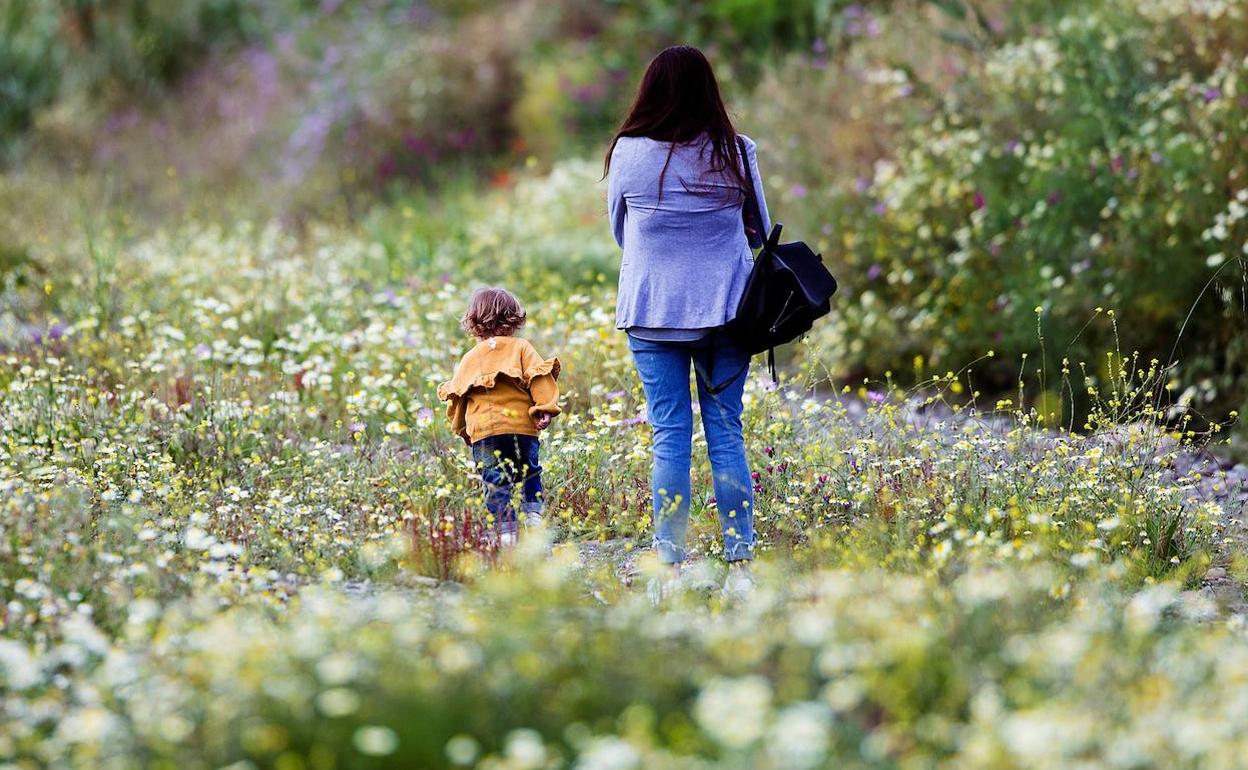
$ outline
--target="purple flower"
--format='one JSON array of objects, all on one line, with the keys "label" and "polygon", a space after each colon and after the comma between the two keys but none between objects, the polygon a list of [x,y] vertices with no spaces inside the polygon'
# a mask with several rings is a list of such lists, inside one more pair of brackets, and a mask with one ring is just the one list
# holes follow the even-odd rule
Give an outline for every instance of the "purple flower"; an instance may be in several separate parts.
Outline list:
[{"label": "purple flower", "polygon": [[459,150],[464,150],[470,147],[477,139],[477,134],[476,129],[470,126],[461,130],[451,132],[447,137],[447,143],[452,149]]},{"label": "purple flower", "polygon": [[573,100],[581,104],[593,104],[602,101],[606,96],[606,85],[599,82],[577,86],[571,89],[571,96]]},{"label": "purple flower", "polygon": [[199,358],[208,358],[211,354],[211,349],[207,344],[201,343],[193,347],[193,353]]},{"label": "purple flower", "polygon": [[420,421],[432,420],[434,414],[432,409],[428,407],[423,407],[417,411],[416,418]]},{"label": "purple flower", "polygon": [[974,207],[976,211],[984,208],[986,204],[986,199],[982,192],[976,191],[974,195]]},{"label": "purple flower", "polygon": [[886,213],[887,209],[886,205],[882,202],[877,202],[873,208],[874,213],[878,216],[882,216]]},{"label": "purple flower", "polygon": [[1210,103],[1222,97],[1222,91],[1214,86],[1203,90],[1202,97],[1206,103]]},{"label": "purple flower", "polygon": [[1019,147],[1020,143],[1017,139],[1011,139],[1005,144],[1005,148],[1006,152],[1011,154]]},{"label": "purple flower", "polygon": [[1054,205],[1060,202],[1064,197],[1061,191],[1052,191],[1046,197],[1046,203],[1050,205]]},{"label": "purple flower", "polygon": [[804,198],[808,192],[807,188],[799,183],[793,185],[790,189],[790,194],[795,198]]},{"label": "purple flower", "polygon": [[1155,164],[1160,164],[1164,162],[1164,158],[1163,154],[1157,151],[1153,151],[1150,155],[1151,161]]},{"label": "purple flower", "polygon": [[428,140],[411,132],[408,132],[404,134],[403,143],[406,149],[413,154],[425,154],[431,149]]},{"label": "purple flower", "polygon": [[348,428],[352,432],[363,432],[366,428],[366,423],[357,421],[349,424]]},{"label": "purple flower", "polygon": [[612,391],[605,394],[605,399],[608,401],[613,401],[622,398],[625,394],[625,390],[615,390],[617,391]]},{"label": "purple flower", "polygon": [[866,274],[867,280],[872,281],[876,280],[882,273],[882,266],[877,263],[873,263],[868,269]]},{"label": "purple flower", "polygon": [[870,181],[864,177],[860,176],[855,179],[854,186],[856,193],[863,194],[870,188]]},{"label": "purple flower", "polygon": [[885,394],[871,389],[867,394],[868,400],[875,404],[883,403],[886,399]]}]

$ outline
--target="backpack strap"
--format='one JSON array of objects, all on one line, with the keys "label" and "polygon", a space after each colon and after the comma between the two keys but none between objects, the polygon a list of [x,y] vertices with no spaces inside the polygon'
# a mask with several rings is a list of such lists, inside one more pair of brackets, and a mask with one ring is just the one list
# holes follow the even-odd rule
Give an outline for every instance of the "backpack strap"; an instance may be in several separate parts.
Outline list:
[{"label": "backpack strap", "polygon": [[737,144],[746,182],[746,206],[743,210],[743,214],[752,218],[754,223],[754,228],[760,242],[765,244],[769,235],[764,231],[765,227],[757,197],[752,170],[748,161],[746,146],[744,139],[738,134]]},{"label": "backpack strap", "polygon": [[[749,368],[749,362],[739,369],[735,373],[720,384],[715,385],[712,376],[714,368],[714,353],[712,348],[711,359],[711,371],[704,370],[694,359],[694,369],[706,384],[708,395],[717,396],[738,379]],[[773,385],[778,385],[774,348],[769,348],[767,352],[767,363],[769,372]]]},{"label": "backpack strap", "polygon": [[725,390],[747,371],[750,363],[749,358],[744,365],[723,381],[716,385],[713,377],[715,365],[716,336],[721,334],[721,330],[717,329],[710,332],[709,361],[709,367],[705,368],[699,363],[696,356],[693,357],[693,366],[698,376],[705,384],[707,392],[711,397],[716,397]]}]

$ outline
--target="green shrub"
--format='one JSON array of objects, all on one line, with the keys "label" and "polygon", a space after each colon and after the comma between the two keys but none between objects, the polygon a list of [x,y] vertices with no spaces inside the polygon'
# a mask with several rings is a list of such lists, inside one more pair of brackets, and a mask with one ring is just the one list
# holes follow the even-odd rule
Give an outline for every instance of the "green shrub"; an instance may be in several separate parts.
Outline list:
[{"label": "green shrub", "polygon": [[113,88],[128,92],[156,89],[174,81],[216,47],[247,39],[261,32],[261,20],[255,5],[238,0],[156,0],[74,0],[63,7],[63,44],[80,77],[85,78],[87,88]]},{"label": "green shrub", "polygon": [[0,161],[9,143],[30,127],[37,111],[55,98],[59,84],[59,72],[56,60],[56,33],[55,18],[37,6],[33,6],[21,0],[5,0],[0,5]]},{"label": "green shrub", "polygon": [[[1227,33],[1243,18],[1242,6],[1189,7],[1190,14],[1209,13],[1206,26],[1188,22],[1178,11],[1159,19],[1150,4],[1110,3],[1069,16],[1035,35],[994,49],[941,100],[929,120],[906,131],[893,155],[879,162],[871,179],[796,203],[808,231],[821,227],[846,289],[839,304],[840,322],[823,339],[838,371],[909,372],[917,356],[939,369],[958,367],[990,350],[1044,354],[1051,373],[1061,369],[1063,359],[1089,360],[1121,343],[1168,364],[1180,350],[1184,364],[1175,374],[1197,400],[1227,408],[1244,400],[1241,351],[1248,326],[1240,300],[1248,225],[1243,217],[1247,171],[1241,146],[1248,138],[1242,99],[1248,84],[1248,38]],[[1011,365],[1003,362],[980,373],[987,387],[1007,387],[1016,375]],[[1089,323],[1100,309],[1116,309],[1119,324]]]}]

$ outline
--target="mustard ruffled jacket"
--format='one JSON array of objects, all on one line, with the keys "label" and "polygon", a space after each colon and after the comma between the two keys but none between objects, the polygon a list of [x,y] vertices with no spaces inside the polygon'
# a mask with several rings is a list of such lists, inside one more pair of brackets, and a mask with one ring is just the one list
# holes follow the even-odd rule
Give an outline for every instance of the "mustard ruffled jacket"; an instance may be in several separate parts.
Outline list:
[{"label": "mustard ruffled jacket", "polygon": [[456,434],[470,444],[490,436],[508,434],[538,436],[534,420],[539,413],[560,414],[557,379],[561,366],[557,358],[543,359],[528,340],[512,336],[500,336],[482,340],[463,357],[451,380],[440,385],[437,391],[438,399],[448,402],[447,415]]}]

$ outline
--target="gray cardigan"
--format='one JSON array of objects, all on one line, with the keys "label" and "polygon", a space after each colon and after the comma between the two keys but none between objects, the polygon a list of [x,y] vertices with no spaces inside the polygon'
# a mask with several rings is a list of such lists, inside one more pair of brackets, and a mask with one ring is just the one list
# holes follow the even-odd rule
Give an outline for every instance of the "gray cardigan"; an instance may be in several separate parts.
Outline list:
[{"label": "gray cardigan", "polygon": [[[742,199],[731,180],[706,173],[710,150],[706,139],[675,146],[659,197],[658,181],[670,144],[642,137],[620,137],[612,154],[608,185],[608,212],[616,241],[623,249],[617,300],[616,326],[621,329],[670,330],[704,330],[722,325],[732,319],[752,265],[751,246],[761,246],[761,238],[749,244],[743,228]],[[748,163],[767,232],[772,227],[757,166],[756,143],[744,136]]]}]

